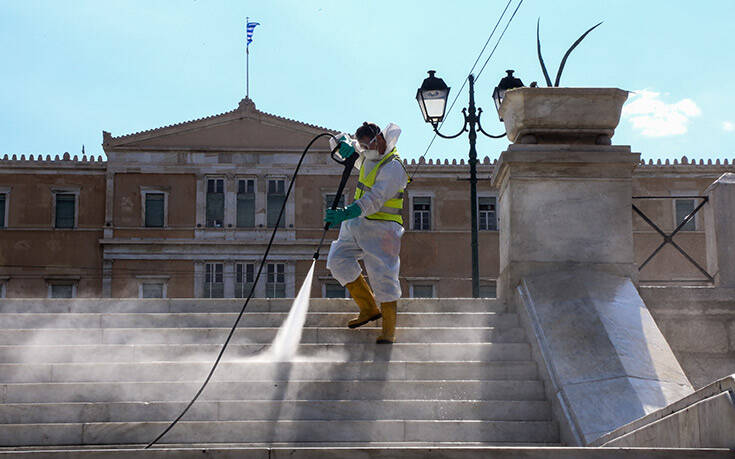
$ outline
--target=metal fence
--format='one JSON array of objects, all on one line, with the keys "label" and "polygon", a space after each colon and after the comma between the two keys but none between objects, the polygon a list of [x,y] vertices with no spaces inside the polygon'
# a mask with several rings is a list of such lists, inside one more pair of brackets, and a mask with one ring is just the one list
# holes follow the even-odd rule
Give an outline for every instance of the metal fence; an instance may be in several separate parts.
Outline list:
[{"label": "metal fence", "polygon": [[638,268],[640,272],[668,243],[686,258],[685,259],[701,272],[709,282],[714,282],[714,278],[680,246],[673,239],[687,224],[694,219],[696,215],[708,201],[708,196],[634,196],[633,200],[660,199],[701,199],[701,202],[695,207],[693,211],[686,215],[671,233],[667,233],[664,231],[638,207],[634,203],[632,206],[633,211],[637,214],[663,238],[660,244],[647,258]]}]

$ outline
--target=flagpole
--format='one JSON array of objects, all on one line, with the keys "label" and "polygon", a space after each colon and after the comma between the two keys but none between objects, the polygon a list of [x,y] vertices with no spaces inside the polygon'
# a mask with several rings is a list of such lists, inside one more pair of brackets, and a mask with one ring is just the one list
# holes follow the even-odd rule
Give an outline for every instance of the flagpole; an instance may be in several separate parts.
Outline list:
[{"label": "flagpole", "polygon": [[249,98],[249,43],[247,43],[247,29],[249,22],[249,17],[246,17],[246,98]]}]

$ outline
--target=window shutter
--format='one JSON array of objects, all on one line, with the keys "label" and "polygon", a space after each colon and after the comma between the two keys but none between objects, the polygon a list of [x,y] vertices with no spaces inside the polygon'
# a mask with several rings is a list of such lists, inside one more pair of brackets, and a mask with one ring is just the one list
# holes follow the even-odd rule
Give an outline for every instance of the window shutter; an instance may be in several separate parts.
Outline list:
[{"label": "window shutter", "polygon": [[56,195],[56,217],[55,228],[74,228],[75,204],[75,195],[73,194],[60,193]]},{"label": "window shutter", "polygon": [[[676,226],[678,226],[685,218],[689,214],[694,211],[695,205],[695,201],[692,199],[675,199],[676,217]],[[696,231],[696,217],[694,217],[682,227],[681,231]]]},{"label": "window shutter", "polygon": [[0,228],[2,228],[6,226],[5,218],[6,200],[6,195],[4,194],[0,194]]},{"label": "window shutter", "polygon": [[164,227],[164,193],[146,193],[146,198],[145,202],[146,206],[145,211],[145,227]]},{"label": "window shutter", "polygon": [[163,298],[163,283],[142,283],[142,298]]},{"label": "window shutter", "polygon": [[345,298],[346,296],[345,287],[341,286],[338,282],[334,281],[327,281],[325,284],[325,298]]},{"label": "window shutter", "polygon": [[51,298],[73,298],[73,284],[51,284]]},{"label": "window shutter", "polygon": [[429,284],[415,284],[413,287],[413,298],[433,298],[434,289],[433,285]]},{"label": "window shutter", "polygon": [[224,195],[224,179],[208,179],[206,202],[206,227],[212,227],[219,228],[223,227],[224,215],[224,204],[225,200]]},{"label": "window shutter", "polygon": [[244,228],[255,227],[255,203],[254,180],[239,180],[238,184],[237,207],[237,227]]},{"label": "window shutter", "polygon": [[[275,227],[278,220],[279,213],[285,202],[285,180],[269,180],[267,202],[267,227]],[[286,223],[282,221],[281,223]]]}]

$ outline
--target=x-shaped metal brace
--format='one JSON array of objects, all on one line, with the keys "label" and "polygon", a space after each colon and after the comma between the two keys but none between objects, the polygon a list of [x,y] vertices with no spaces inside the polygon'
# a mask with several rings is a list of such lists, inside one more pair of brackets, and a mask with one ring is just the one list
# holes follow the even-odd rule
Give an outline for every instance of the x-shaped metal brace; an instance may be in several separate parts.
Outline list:
[{"label": "x-shaped metal brace", "polygon": [[700,197],[702,200],[696,208],[683,219],[671,234],[667,234],[662,230],[634,204],[632,206],[633,210],[647,223],[657,232],[662,236],[663,241],[639,267],[639,271],[643,269],[657,254],[666,244],[670,244],[678,251],[711,282],[714,282],[714,278],[676,243],[673,238],[688,222],[694,218],[697,213],[708,201],[708,196]]}]

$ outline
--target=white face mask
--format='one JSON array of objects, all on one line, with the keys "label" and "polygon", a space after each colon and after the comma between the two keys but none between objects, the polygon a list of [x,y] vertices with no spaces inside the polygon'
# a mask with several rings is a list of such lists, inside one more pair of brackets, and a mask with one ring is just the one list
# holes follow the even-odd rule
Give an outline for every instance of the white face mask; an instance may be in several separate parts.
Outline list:
[{"label": "white face mask", "polygon": [[377,145],[376,139],[380,132],[378,132],[367,144],[363,144],[359,145],[363,148],[362,152],[366,158],[366,159],[371,160],[377,160],[381,156],[378,150],[365,148],[365,147],[370,146]]},{"label": "white face mask", "polygon": [[378,150],[370,149],[372,150],[363,150],[363,153],[368,160],[375,160],[379,158],[380,156]]}]

